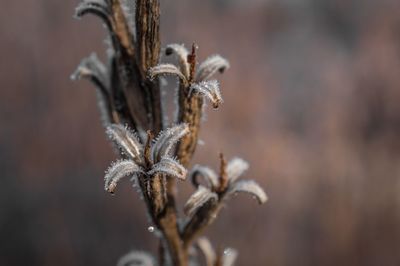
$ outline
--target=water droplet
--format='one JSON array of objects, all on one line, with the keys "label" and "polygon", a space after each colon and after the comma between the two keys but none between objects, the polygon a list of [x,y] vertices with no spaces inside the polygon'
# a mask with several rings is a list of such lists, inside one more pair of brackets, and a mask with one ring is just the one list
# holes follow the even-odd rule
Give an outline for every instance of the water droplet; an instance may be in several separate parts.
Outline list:
[{"label": "water droplet", "polygon": [[225,249],[223,253],[225,254],[223,255],[230,255],[228,254],[232,251],[228,248],[226,249]]},{"label": "water droplet", "polygon": [[149,232],[152,233],[156,230],[155,229],[153,226],[149,226],[148,229]]}]

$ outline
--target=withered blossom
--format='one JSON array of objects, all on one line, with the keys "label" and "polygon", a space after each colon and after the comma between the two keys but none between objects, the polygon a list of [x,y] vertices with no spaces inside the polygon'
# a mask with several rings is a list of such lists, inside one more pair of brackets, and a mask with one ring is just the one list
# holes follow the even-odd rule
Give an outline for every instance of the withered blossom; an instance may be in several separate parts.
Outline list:
[{"label": "withered blossom", "polygon": [[[189,217],[195,214],[198,209],[206,204],[221,204],[232,197],[234,195],[240,192],[248,193],[257,199],[260,204],[265,203],[268,199],[263,189],[253,180],[237,180],[248,168],[248,163],[240,158],[233,158],[227,165],[221,164],[224,169],[221,169],[221,174],[219,175],[211,169],[205,166],[195,165],[190,173],[190,177],[197,190],[187,201],[184,208],[185,212]],[[208,187],[200,185],[198,178],[203,177]]]},{"label": "withered blossom", "polygon": [[[143,146],[133,132],[132,132],[125,126],[114,124],[108,127],[106,131],[112,141],[121,149],[122,153],[129,157],[128,159],[115,161],[106,172],[105,178],[105,188],[108,192],[113,193],[119,180],[125,176],[143,174],[150,177],[159,174],[164,174],[171,177],[182,179],[186,178],[187,170],[176,160],[171,157],[172,150],[174,146],[180,138],[189,132],[186,124],[178,125],[161,132],[154,142],[150,139],[146,140],[148,147]],[[146,154],[145,150],[150,150],[151,154]],[[151,138],[150,134],[147,138]]]},{"label": "withered blossom", "polygon": [[164,75],[173,75],[178,77],[183,86],[182,90],[189,88],[189,97],[195,93],[199,94],[207,98],[212,104],[214,108],[218,108],[223,101],[219,87],[219,84],[217,80],[207,80],[210,78],[217,72],[221,73],[230,66],[228,61],[219,55],[215,55],[210,57],[201,63],[195,75],[190,71],[194,69],[195,65],[189,61],[190,55],[187,49],[183,45],[175,44],[169,44],[165,50],[166,55],[170,55],[174,54],[177,56],[179,65],[177,66],[170,64],[160,64],[150,69],[148,74],[150,79],[154,79],[158,76]]}]

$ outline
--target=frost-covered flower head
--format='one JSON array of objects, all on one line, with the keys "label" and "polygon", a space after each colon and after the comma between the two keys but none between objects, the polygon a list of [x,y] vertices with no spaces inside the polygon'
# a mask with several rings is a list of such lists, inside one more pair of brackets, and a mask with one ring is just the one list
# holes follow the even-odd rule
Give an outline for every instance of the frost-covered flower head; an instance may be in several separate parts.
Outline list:
[{"label": "frost-covered flower head", "polygon": [[167,129],[161,132],[157,138],[153,141],[150,132],[145,145],[141,143],[135,133],[131,131],[125,126],[118,124],[112,124],[107,129],[107,133],[112,141],[115,143],[122,153],[128,159],[119,160],[113,163],[106,172],[105,179],[105,190],[113,193],[119,180],[126,176],[141,174],[151,176],[159,173],[182,179],[186,179],[187,170],[175,159],[171,157],[172,152],[175,145],[183,136],[189,132],[188,128],[186,124],[181,124]]},{"label": "frost-covered flower head", "polygon": [[223,102],[219,87],[219,84],[217,80],[208,80],[217,72],[221,72],[230,67],[229,62],[219,55],[214,55],[208,58],[200,64],[196,72],[195,67],[195,58],[190,58],[194,56],[196,47],[194,45],[192,53],[191,55],[183,45],[175,44],[169,44],[165,51],[168,56],[174,54],[178,59],[178,66],[171,64],[160,64],[150,69],[148,74],[150,79],[153,79],[158,76],[163,75],[172,75],[177,76],[184,87],[189,87],[190,91],[189,95],[197,94],[202,95],[208,99],[212,104],[215,109]]},{"label": "frost-covered flower head", "polygon": [[[251,194],[257,199],[260,204],[265,203],[268,199],[266,194],[262,188],[253,180],[238,180],[241,175],[247,170],[249,166],[247,162],[242,159],[236,157],[236,158],[231,159],[227,165],[222,155],[221,156],[221,170],[219,175],[211,169],[205,166],[195,165],[190,174],[189,174],[193,184],[197,187],[197,191],[190,197],[185,205],[185,212],[188,216],[192,216],[196,211],[199,208],[209,201],[213,201],[222,203],[230,198],[238,192],[243,192]],[[198,179],[199,177],[203,178],[206,184],[205,185],[201,185]]]}]

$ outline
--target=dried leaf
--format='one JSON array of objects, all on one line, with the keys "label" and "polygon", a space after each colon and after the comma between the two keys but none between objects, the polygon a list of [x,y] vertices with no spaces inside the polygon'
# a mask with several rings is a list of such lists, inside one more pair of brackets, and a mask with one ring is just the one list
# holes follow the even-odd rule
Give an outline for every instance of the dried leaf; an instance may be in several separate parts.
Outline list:
[{"label": "dried leaf", "polygon": [[174,54],[177,56],[181,72],[182,72],[184,76],[188,79],[189,77],[189,73],[190,67],[188,62],[187,59],[189,53],[187,49],[183,46],[185,45],[177,44],[168,44],[165,50],[165,54],[167,55],[171,55]]},{"label": "dried leaf", "polygon": [[219,185],[219,179],[216,173],[211,169],[207,167],[198,165],[195,165],[190,173],[190,177],[192,182],[194,186],[198,187],[200,184],[197,178],[200,176],[204,178],[210,188],[217,188]]},{"label": "dried leaf", "polygon": [[209,266],[214,266],[216,259],[216,254],[209,240],[205,237],[200,237],[197,241],[197,246],[204,256],[206,261],[206,265]]},{"label": "dried leaf", "polygon": [[175,65],[171,64],[160,64],[156,66],[149,69],[148,74],[150,80],[152,80],[161,75],[171,75],[176,76],[185,84],[187,84],[187,80],[185,76]]},{"label": "dried leaf", "polygon": [[233,266],[237,258],[238,254],[238,252],[234,249],[230,248],[226,248],[223,253],[222,262],[222,266]]},{"label": "dried leaf", "polygon": [[249,164],[241,158],[236,157],[232,159],[231,159],[228,164],[226,170],[227,175],[230,183],[234,183],[249,167]]},{"label": "dried leaf", "polygon": [[169,156],[173,148],[178,141],[185,135],[189,133],[189,129],[187,124],[180,124],[173,127],[167,129],[161,132],[154,143],[151,148],[152,159],[154,163],[157,163],[161,158],[165,156]]},{"label": "dried leaf", "polygon": [[173,159],[168,157],[162,157],[162,158],[159,163],[154,164],[152,168],[148,173],[149,175],[153,175],[155,173],[162,173],[172,177],[175,177],[183,180],[186,178],[187,172],[187,171],[180,163]]},{"label": "dried leaf", "polygon": [[135,134],[131,132],[128,128],[119,124],[113,124],[106,128],[106,132],[111,140],[121,149],[124,154],[131,156],[129,157],[137,163],[140,164],[142,163],[142,158],[143,146],[135,135]]},{"label": "dried leaf", "polygon": [[72,81],[77,79],[86,78],[90,79],[105,96],[108,97],[109,93],[108,89],[109,85],[109,80],[107,72],[107,69],[104,64],[100,61],[95,53],[93,53],[88,57],[83,59],[80,63],[75,71],[71,76]]},{"label": "dried leaf", "polygon": [[197,82],[204,81],[210,78],[218,71],[222,73],[224,70],[230,67],[229,62],[225,59],[219,55],[214,55],[205,60],[203,63],[201,63],[198,69],[196,76],[196,80]]},{"label": "dried leaf", "polygon": [[245,192],[250,194],[254,196],[258,201],[261,204],[265,203],[268,199],[267,195],[266,194],[262,188],[256,182],[252,180],[242,180],[232,184],[229,188],[227,195],[229,197],[239,192]]},{"label": "dried leaf", "polygon": [[97,88],[96,93],[98,106],[101,114],[101,119],[105,128],[109,124],[113,122],[112,107],[110,99],[110,82],[109,77],[106,66],[98,59],[96,54],[92,53],[89,57],[83,59],[75,71],[71,76],[71,79],[74,80],[85,78],[89,79]]},{"label": "dried leaf", "polygon": [[195,193],[193,193],[186,203],[184,207],[184,211],[186,215],[191,216],[195,213],[195,211],[206,203],[210,201],[216,201],[218,200],[218,196],[216,193],[212,192],[207,188],[203,186],[200,185]]},{"label": "dried leaf", "polygon": [[133,251],[129,253],[120,258],[117,264],[117,266],[153,266],[155,265],[155,261],[153,257],[149,254],[141,251]]},{"label": "dried leaf", "polygon": [[142,172],[140,168],[137,164],[130,160],[121,160],[112,164],[108,170],[107,170],[104,178],[105,182],[105,190],[111,193],[114,193],[116,187],[119,180],[124,177],[130,175]]},{"label": "dried leaf", "polygon": [[205,81],[198,83],[193,84],[190,88],[190,92],[192,93],[196,93],[201,94],[208,98],[211,102],[214,108],[218,108],[219,106],[223,101],[220,91],[218,81],[214,80],[210,80],[212,81]]},{"label": "dried leaf", "polygon": [[105,128],[109,125],[114,122],[114,118],[112,113],[112,109],[108,98],[104,97],[104,95],[99,91],[101,90],[96,90],[97,104],[98,107],[100,112],[100,117],[102,124]]},{"label": "dried leaf", "polygon": [[101,18],[107,26],[110,31],[112,30],[111,16],[110,9],[106,1],[102,0],[85,0],[78,5],[75,10],[75,17],[80,18],[87,14],[92,14],[97,16]]}]

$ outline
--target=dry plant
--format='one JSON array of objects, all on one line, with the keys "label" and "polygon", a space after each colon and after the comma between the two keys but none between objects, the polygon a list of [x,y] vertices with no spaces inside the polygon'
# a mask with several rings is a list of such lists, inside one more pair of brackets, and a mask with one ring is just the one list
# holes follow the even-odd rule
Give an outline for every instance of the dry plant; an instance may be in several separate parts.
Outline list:
[{"label": "dry plant", "polygon": [[[159,64],[160,50],[159,22],[160,14],[160,0],[85,0],[76,7],[76,17],[92,14],[98,16],[104,23],[109,33],[108,63],[104,66],[94,53],[83,60],[73,75],[73,79],[88,78],[95,84],[101,116],[108,135],[117,148],[121,159],[113,163],[105,173],[105,190],[114,194],[119,180],[124,177],[130,177],[137,186],[146,205],[153,226],[149,227],[149,231],[157,231],[160,241],[158,265],[198,265],[202,256],[207,265],[233,265],[237,252],[232,249],[227,249],[223,252],[215,252],[210,242],[204,237],[199,237],[207,226],[212,223],[228,199],[240,191],[252,194],[260,203],[266,202],[267,196],[261,187],[253,180],[237,180],[248,169],[248,163],[238,157],[227,162],[221,153],[220,158],[220,168],[218,173],[205,166],[195,165],[188,174],[187,169],[197,145],[200,125],[206,98],[216,109],[222,102],[218,81],[209,79],[217,72],[222,72],[229,67],[228,61],[217,54],[210,57],[198,65],[196,54],[197,47],[194,43],[189,51],[181,44],[171,44],[164,49],[166,56],[174,56],[177,60],[177,65],[169,64]],[[179,79],[176,97],[177,109],[174,125],[167,125],[160,90],[159,76],[172,75]],[[184,206],[185,217],[178,217],[175,199],[177,191],[176,179],[184,180],[189,176],[196,190]],[[134,251],[121,258],[117,265],[156,265],[155,258],[144,252]]]}]

